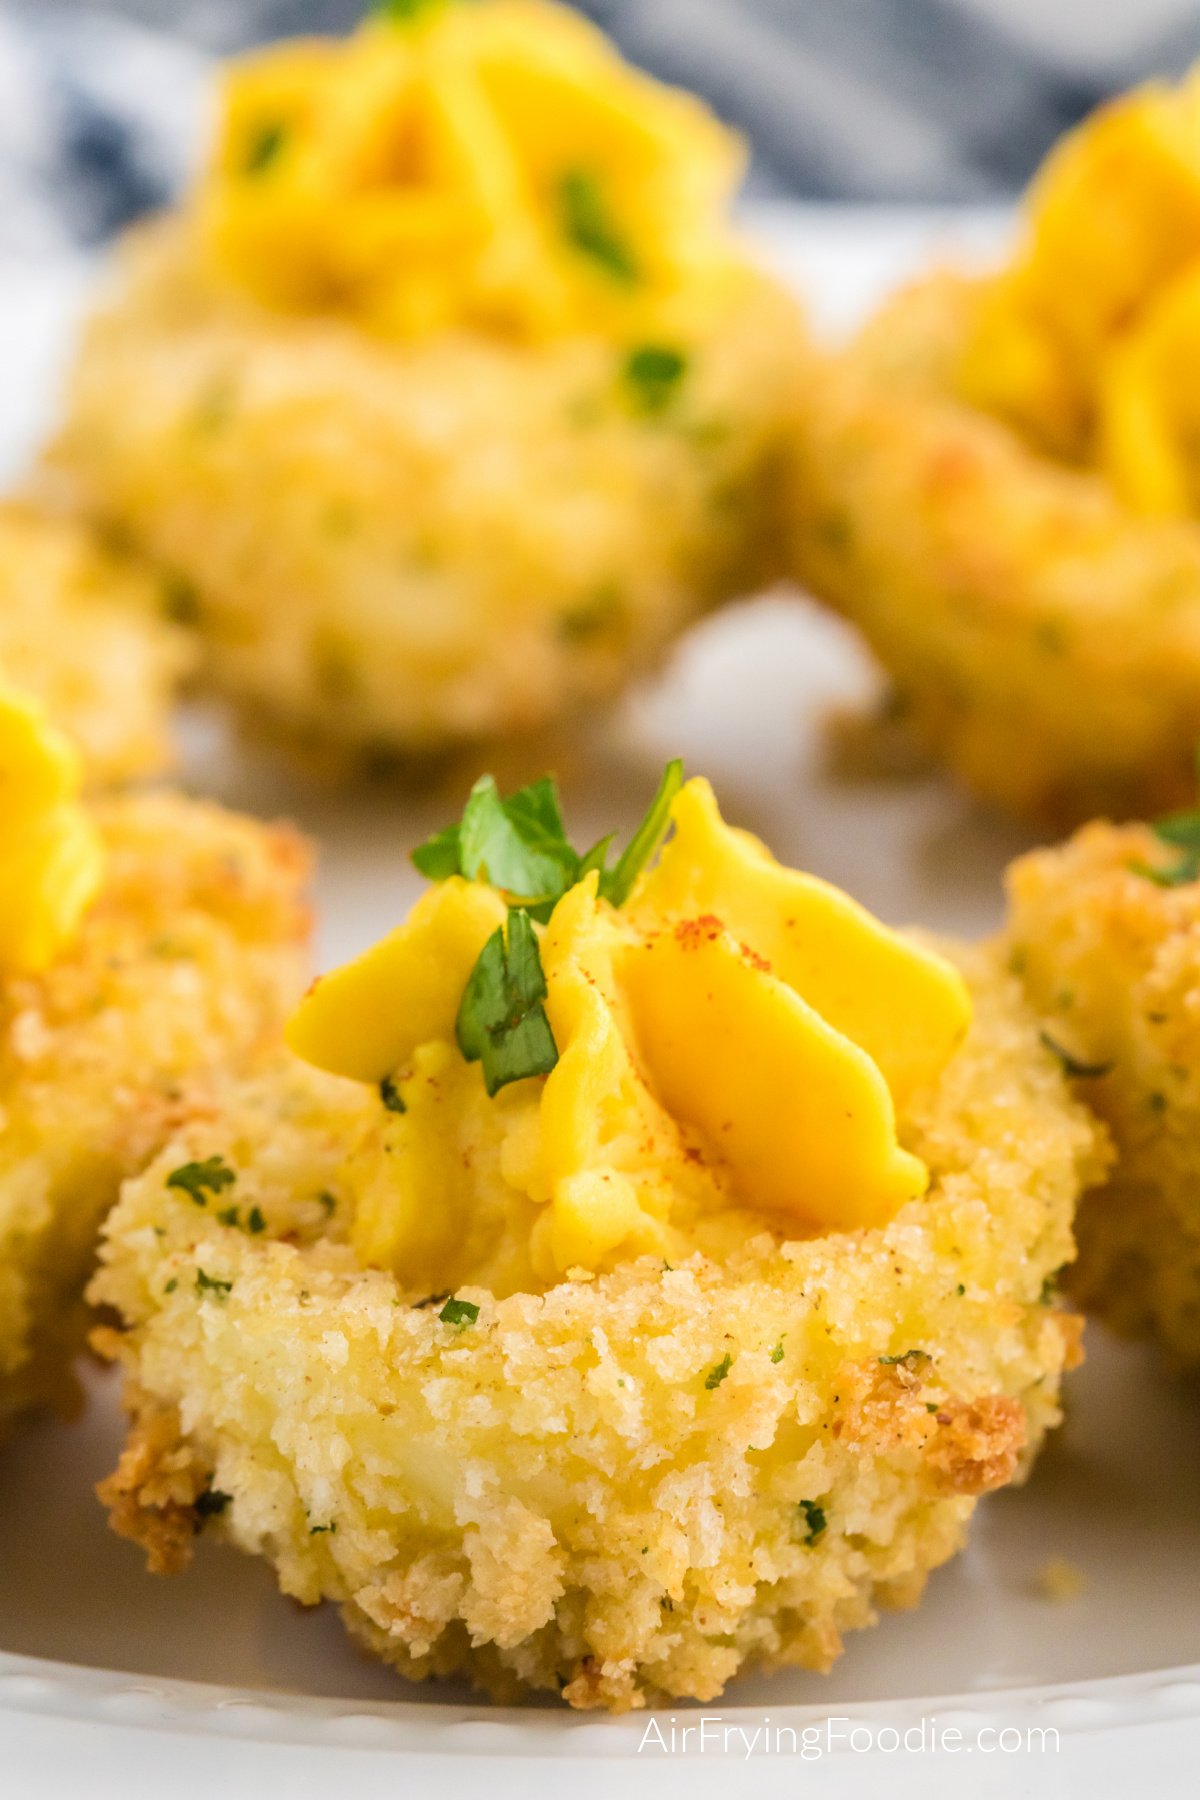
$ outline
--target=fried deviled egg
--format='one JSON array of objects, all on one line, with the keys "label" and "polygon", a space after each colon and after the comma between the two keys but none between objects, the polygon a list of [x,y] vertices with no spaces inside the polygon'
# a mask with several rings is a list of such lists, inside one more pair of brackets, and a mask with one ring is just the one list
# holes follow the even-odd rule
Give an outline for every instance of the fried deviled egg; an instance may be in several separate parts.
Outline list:
[{"label": "fried deviled egg", "polygon": [[1071,1278],[1074,1297],[1125,1335],[1156,1338],[1176,1367],[1200,1369],[1200,813],[1166,817],[1156,826],[1091,824],[1063,846],[1036,852],[1015,864],[1009,876],[1011,954],[1035,1004],[1047,1015],[1046,1038],[1060,1055],[1078,1093],[1110,1127],[1118,1154],[1110,1179],[1084,1198],[1078,1221],[1080,1256]]},{"label": "fried deviled egg", "polygon": [[124,1177],[144,1166],[186,1117],[207,1104],[210,1075],[217,1065],[242,1066],[275,1042],[304,977],[306,851],[291,834],[166,794],[80,804],[78,754],[35,702],[0,688],[0,1305],[0,1432],[25,1408],[70,1396],[69,1361],[86,1334],[82,1293],[94,1261],[97,1230]]},{"label": "fried deviled egg", "polygon": [[1059,1415],[1059,1379],[1075,1354],[1077,1321],[1055,1307],[1047,1278],[1071,1257],[1075,1197],[1106,1166],[1102,1131],[1076,1102],[999,952],[948,947],[887,929],[836,888],[778,865],[756,839],[723,823],[709,787],[672,767],[643,825],[612,867],[607,840],[582,857],[567,843],[553,784],[542,781],[504,801],[485,776],[461,819],[415,857],[433,884],[389,938],[313,987],[289,1027],[292,1058],[228,1088],[212,1116],[192,1123],[124,1194],[108,1223],[93,1295],[119,1322],[97,1342],[125,1368],[132,1431],[118,1470],[101,1489],[117,1530],[141,1542],[160,1571],[186,1563],[199,1524],[274,1565],[283,1591],[303,1602],[338,1601],[353,1635],[409,1678],[464,1672],[498,1698],[544,1689],[577,1706],[620,1710],[670,1697],[714,1698],[744,1663],[825,1669],[878,1608],[915,1604],[928,1572],[959,1549],[977,1497],[1020,1474]]},{"label": "fried deviled egg", "polygon": [[0,678],[37,697],[82,753],[89,787],[113,786],[159,772],[172,761],[167,717],[175,690],[195,660],[193,645],[163,614],[170,595],[159,578],[99,542],[84,526],[17,502],[0,503]]},{"label": "fried deviled egg", "polygon": [[178,215],[137,231],[126,247],[112,297],[90,326],[72,382],[68,416],[49,463],[56,490],[187,583],[213,683],[299,739],[366,753],[419,753],[539,729],[613,693],[707,607],[751,586],[778,558],[779,451],[804,352],[795,304],[755,265],[728,218],[743,147],[698,101],[626,66],[595,27],[550,0],[486,0],[377,14],[349,38],[279,43],[232,64],[224,77],[220,134],[210,164]]},{"label": "fried deviled egg", "polygon": [[920,738],[977,794],[1037,823],[1074,824],[1095,815],[1142,818],[1187,801],[1200,722],[1200,395],[1193,375],[1200,359],[1200,73],[1177,88],[1149,85],[1102,109],[1058,145],[1030,191],[1019,246],[1007,267],[983,278],[940,272],[898,296],[845,353],[830,359],[808,389],[796,432],[794,561],[811,589],[860,626],[895,685],[895,699]]}]

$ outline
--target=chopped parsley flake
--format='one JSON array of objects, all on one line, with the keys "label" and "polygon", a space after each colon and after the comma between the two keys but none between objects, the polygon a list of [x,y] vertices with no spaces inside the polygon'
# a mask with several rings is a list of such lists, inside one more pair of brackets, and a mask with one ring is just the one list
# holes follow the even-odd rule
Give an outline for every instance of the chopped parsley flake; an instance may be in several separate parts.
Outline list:
[{"label": "chopped parsley flake", "polygon": [[228,1493],[211,1487],[196,1497],[193,1509],[196,1516],[198,1528],[204,1520],[221,1515],[231,1503],[232,1496]]},{"label": "chopped parsley flake", "polygon": [[732,1355],[728,1351],[720,1361],[708,1372],[704,1383],[706,1390],[714,1390],[719,1387],[729,1373],[732,1366]]},{"label": "chopped parsley flake", "polygon": [[245,174],[255,177],[264,174],[277,162],[287,142],[288,136],[287,126],[278,121],[268,121],[261,124],[254,133],[248,145],[243,166]]},{"label": "chopped parsley flake", "polygon": [[566,172],[561,178],[558,189],[559,211],[563,233],[567,241],[605,272],[614,281],[625,286],[635,285],[639,277],[639,268],[630,248],[611,215],[601,186],[594,175],[581,168]]},{"label": "chopped parsley flake", "polygon": [[310,1526],[309,1535],[335,1534],[337,1530],[337,1525],[335,1521],[330,1523],[320,1524]]},{"label": "chopped parsley flake", "polygon": [[330,1191],[324,1190],[318,1196],[318,1201],[325,1213],[327,1218],[331,1218],[336,1210],[337,1204],[337,1199]]},{"label": "chopped parsley flake", "polygon": [[239,1207],[235,1204],[218,1212],[217,1217],[220,1224],[236,1228],[239,1224]]},{"label": "chopped parsley flake", "polygon": [[193,626],[198,623],[200,615],[199,596],[193,583],[177,572],[167,572],[162,578],[162,604],[165,615],[178,624]]},{"label": "chopped parsley flake", "polygon": [[214,1155],[202,1161],[189,1162],[173,1170],[167,1177],[166,1186],[187,1192],[197,1206],[206,1206],[208,1194],[217,1195],[223,1190],[233,1185],[236,1179],[235,1173],[224,1161],[220,1155]]},{"label": "chopped parsley flake", "polygon": [[1043,1029],[1039,1035],[1044,1046],[1058,1058],[1066,1075],[1073,1079],[1098,1079],[1108,1075],[1114,1067],[1113,1062],[1091,1063],[1080,1059],[1067,1050]]},{"label": "chopped parsley flake", "polygon": [[178,1279],[173,1277],[166,1283],[163,1291],[165,1295],[171,1295],[178,1289]]},{"label": "chopped parsley flake", "polygon": [[475,1303],[451,1297],[447,1300],[438,1315],[439,1320],[460,1329],[464,1329],[478,1320],[479,1306]]},{"label": "chopped parsley flake", "polygon": [[381,1100],[386,1110],[396,1114],[404,1114],[407,1110],[405,1101],[397,1086],[391,1077],[384,1077],[379,1084],[379,1091]]},{"label": "chopped parsley flake", "polygon": [[246,1222],[246,1227],[249,1232],[256,1235],[261,1234],[266,1228],[266,1222],[264,1216],[259,1207],[255,1205],[251,1209]]},{"label": "chopped parsley flake", "polygon": [[195,1285],[197,1294],[202,1296],[206,1293],[211,1293],[220,1298],[226,1297],[232,1290],[233,1284],[232,1280],[225,1280],[211,1277],[202,1269],[197,1268]]},{"label": "chopped parsley flake", "polygon": [[804,1541],[809,1544],[814,1544],[823,1534],[827,1527],[827,1513],[816,1501],[805,1499],[798,1502],[798,1508],[806,1533]]},{"label": "chopped parsley flake", "polygon": [[920,1349],[914,1348],[899,1354],[882,1356],[878,1358],[879,1364],[887,1366],[903,1366],[911,1368],[932,1360],[928,1353]]},{"label": "chopped parsley flake", "polygon": [[548,994],[536,936],[529,914],[519,909],[509,913],[507,942],[500,926],[483,947],[469,978],[456,1021],[456,1039],[467,1062],[480,1061],[489,1097],[511,1082],[549,1073],[558,1062],[558,1050],[543,1003]]},{"label": "chopped parsley flake", "polygon": [[629,353],[624,363],[622,372],[626,386],[637,409],[648,416],[663,413],[674,399],[687,372],[689,360],[680,350],[664,345],[647,344],[636,348]]},{"label": "chopped parsley flake", "polygon": [[770,1359],[773,1364],[779,1364],[784,1358],[785,1352],[782,1336],[770,1353]]}]

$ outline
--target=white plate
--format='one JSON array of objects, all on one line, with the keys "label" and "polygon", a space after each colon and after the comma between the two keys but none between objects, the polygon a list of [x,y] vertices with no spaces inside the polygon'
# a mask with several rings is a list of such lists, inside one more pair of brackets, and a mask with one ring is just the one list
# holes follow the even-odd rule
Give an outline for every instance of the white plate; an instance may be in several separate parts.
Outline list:
[{"label": "white plate", "polygon": [[[303,1613],[277,1596],[265,1567],[203,1543],[193,1571],[170,1583],[143,1575],[137,1552],[108,1534],[90,1486],[112,1466],[121,1433],[111,1381],[95,1376],[87,1413],[72,1427],[42,1422],[0,1452],[0,1795],[129,1795],[258,1794],[283,1784],[296,1799],[352,1783],[356,1795],[557,1792],[568,1780],[573,1794],[743,1792],[796,1794],[819,1764],[822,1793],[939,1794],[961,1786],[964,1753],[979,1793],[1120,1792],[1152,1771],[1157,1795],[1187,1792],[1200,1738],[1200,1522],[1195,1495],[1200,1402],[1164,1381],[1150,1357],[1090,1332],[1088,1365],[1070,1384],[1071,1415],[1026,1488],[984,1502],[966,1555],[935,1577],[923,1607],[854,1637],[832,1676],[745,1677],[714,1707],[658,1716],[663,1743],[690,1725],[687,1748],[667,1755],[644,1719],[577,1719],[556,1706],[497,1712],[459,1690],[408,1689],[352,1652],[330,1612]],[[883,916],[976,935],[998,922],[1001,869],[1023,840],[973,811],[940,782],[849,785],[824,766],[820,722],[825,707],[869,692],[871,675],[847,633],[796,598],[782,595],[735,609],[696,632],[658,683],[639,694],[563,774],[567,808],[580,840],[634,819],[666,755],[678,752],[713,778],[729,815],[764,835],[784,858],[843,883]],[[262,813],[291,812],[322,841],[320,959],[340,960],[393,924],[416,889],[405,851],[451,811],[447,796],[314,794],[269,760],[234,754],[210,719],[189,721],[188,781]],[[844,320],[949,232],[945,217],[774,214],[774,244],[787,268],[809,274],[823,320]],[[44,411],[80,283],[67,271],[37,299],[30,277],[17,295],[27,335],[9,331],[6,375],[18,388],[9,412],[29,433]],[[1085,1588],[1073,1601],[1047,1599],[1039,1575],[1055,1557],[1078,1566]],[[925,1719],[923,1746],[891,1751],[887,1729],[915,1732]],[[995,220],[970,220],[972,242],[995,241]],[[0,462],[14,468],[25,447],[11,431]],[[798,1759],[788,1730],[818,1732]],[[761,1731],[750,1761],[738,1732]]]}]

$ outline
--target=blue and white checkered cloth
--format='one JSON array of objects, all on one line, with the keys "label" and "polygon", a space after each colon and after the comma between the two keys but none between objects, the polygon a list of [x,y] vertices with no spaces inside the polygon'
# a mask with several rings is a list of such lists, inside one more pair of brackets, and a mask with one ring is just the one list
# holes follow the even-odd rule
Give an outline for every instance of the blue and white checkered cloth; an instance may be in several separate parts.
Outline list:
[{"label": "blue and white checkered cloth", "polygon": [[172,39],[114,21],[31,0],[27,4],[0,5],[0,257],[25,259],[91,247],[143,212],[163,205],[182,184],[201,137],[207,102],[209,61],[202,53]]},{"label": "blue and white checkered cloth", "polygon": [[[1124,0],[1126,29],[1113,52],[1102,55],[1103,20],[1081,0],[1071,0],[1085,25],[1073,48],[1015,25],[1039,18],[1035,0],[579,0],[636,60],[703,93],[748,134],[755,148],[754,193],[837,200],[970,201],[1006,197],[1019,187],[1057,134],[1107,92],[1153,71],[1177,73],[1200,51],[1200,0]],[[208,70],[207,54],[277,33],[348,27],[364,9],[364,0],[0,0],[0,256],[95,244],[134,216],[169,199],[182,182],[203,130]],[[104,14],[104,3],[141,18],[141,25]]]}]

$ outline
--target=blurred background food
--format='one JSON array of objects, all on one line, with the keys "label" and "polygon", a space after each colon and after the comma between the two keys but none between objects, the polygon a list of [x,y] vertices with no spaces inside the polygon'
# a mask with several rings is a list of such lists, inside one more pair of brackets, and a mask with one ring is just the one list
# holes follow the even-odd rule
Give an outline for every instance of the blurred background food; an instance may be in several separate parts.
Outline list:
[{"label": "blurred background food", "polygon": [[[1200,50],[1200,0],[836,0],[581,0],[633,59],[708,96],[752,137],[756,153],[751,193],[842,200],[954,201],[1002,198],[1018,191],[1057,134],[1102,97],[1152,73],[1178,74]],[[26,251],[49,244],[103,239],[124,220],[166,199],[178,184],[199,127],[204,56],[280,33],[348,27],[364,9],[362,0],[0,0],[0,249]]]}]

